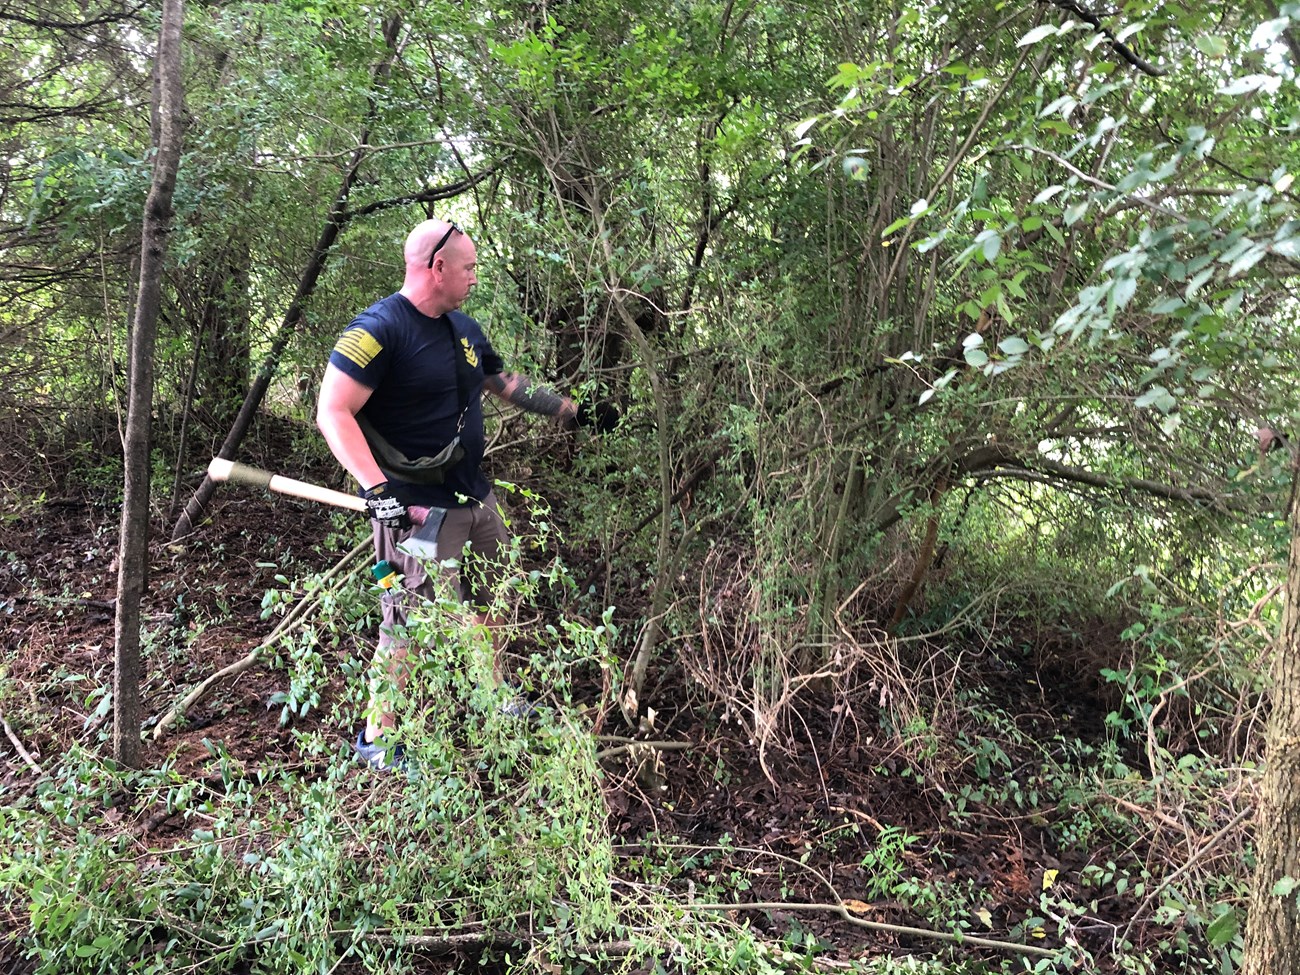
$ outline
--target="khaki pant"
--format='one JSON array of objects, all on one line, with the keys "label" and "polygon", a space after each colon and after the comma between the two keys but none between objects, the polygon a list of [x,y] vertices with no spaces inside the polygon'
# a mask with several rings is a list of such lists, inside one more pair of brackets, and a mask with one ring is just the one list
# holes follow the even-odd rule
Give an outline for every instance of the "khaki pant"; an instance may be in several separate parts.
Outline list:
[{"label": "khaki pant", "polygon": [[494,492],[481,503],[462,508],[448,508],[437,539],[438,556],[442,564],[435,579],[429,576],[424,562],[397,549],[414,530],[398,531],[374,524],[376,560],[385,560],[404,577],[400,588],[381,597],[383,620],[380,631],[379,650],[384,651],[393,640],[393,627],[405,627],[410,599],[417,598],[434,599],[436,586],[447,586],[476,611],[482,611],[490,604],[504,572],[505,551],[509,538]]}]

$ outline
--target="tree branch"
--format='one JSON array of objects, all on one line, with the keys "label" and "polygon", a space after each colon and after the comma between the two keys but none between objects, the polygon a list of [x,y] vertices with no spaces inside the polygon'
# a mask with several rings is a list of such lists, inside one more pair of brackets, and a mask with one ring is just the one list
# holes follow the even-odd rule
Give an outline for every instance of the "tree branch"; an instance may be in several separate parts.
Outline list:
[{"label": "tree branch", "polygon": [[1074,0],[1051,0],[1054,6],[1083,20],[1105,36],[1112,47],[1122,59],[1138,70],[1153,77],[1164,77],[1168,72],[1153,65],[1138,55],[1118,38],[1109,28],[1104,25],[1099,17]]},{"label": "tree branch", "polygon": [[760,903],[712,904],[691,903],[682,906],[694,911],[731,911],[748,910],[807,911],[831,913],[853,925],[871,930],[912,936],[1049,958],[1056,957],[1057,952],[1049,949],[969,935],[938,931],[922,928],[869,921],[853,916],[843,903],[836,904],[761,902]]},{"label": "tree branch", "polygon": [[501,159],[477,174],[471,174],[464,180],[434,188],[429,188],[397,197],[372,202],[359,207],[343,211],[341,219],[345,221],[387,209],[414,203],[424,203],[453,198],[473,188],[500,170],[507,160]]},{"label": "tree branch", "polygon": [[1065,480],[1107,489],[1117,489],[1140,492],[1167,499],[1196,504],[1204,504],[1222,511],[1228,511],[1228,505],[1224,496],[1207,488],[1198,487],[1182,488],[1143,478],[1112,477],[1076,468],[1046,458],[1038,457],[1027,466],[1032,470],[1037,469]]}]

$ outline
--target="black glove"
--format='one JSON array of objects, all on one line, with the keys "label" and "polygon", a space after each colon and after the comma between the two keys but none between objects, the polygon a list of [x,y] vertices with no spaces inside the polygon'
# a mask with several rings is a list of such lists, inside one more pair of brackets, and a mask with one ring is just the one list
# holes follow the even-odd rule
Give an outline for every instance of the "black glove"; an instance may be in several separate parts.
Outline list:
[{"label": "black glove", "polygon": [[393,495],[387,492],[387,483],[365,490],[364,497],[371,518],[389,529],[405,530],[413,526],[407,507]]},{"label": "black glove", "polygon": [[616,406],[606,401],[599,401],[594,404],[583,402],[578,405],[574,421],[576,426],[583,427],[595,427],[597,432],[602,434],[609,433],[616,429],[621,419],[621,415]]}]

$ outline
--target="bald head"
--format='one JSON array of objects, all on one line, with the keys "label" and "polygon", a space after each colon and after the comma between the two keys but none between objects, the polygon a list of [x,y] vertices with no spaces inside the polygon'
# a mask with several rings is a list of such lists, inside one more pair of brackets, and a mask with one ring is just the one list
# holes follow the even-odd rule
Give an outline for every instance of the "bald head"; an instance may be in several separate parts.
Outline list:
[{"label": "bald head", "polygon": [[466,300],[477,281],[476,271],[477,261],[475,244],[465,233],[448,221],[428,220],[420,223],[409,233],[404,246],[405,280],[401,292],[424,314],[436,316],[457,308]]},{"label": "bald head", "polygon": [[404,246],[404,260],[408,269],[415,267],[422,268],[428,267],[433,250],[441,241],[445,241],[439,250],[439,254],[452,249],[459,250],[469,238],[459,228],[452,230],[453,224],[447,221],[433,219],[421,222],[409,233]]}]

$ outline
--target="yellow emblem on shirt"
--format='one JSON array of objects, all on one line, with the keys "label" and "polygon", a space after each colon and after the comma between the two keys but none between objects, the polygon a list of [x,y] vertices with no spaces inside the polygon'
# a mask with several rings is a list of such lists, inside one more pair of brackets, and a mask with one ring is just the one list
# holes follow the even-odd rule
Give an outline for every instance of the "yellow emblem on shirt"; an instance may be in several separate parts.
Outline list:
[{"label": "yellow emblem on shirt", "polygon": [[344,332],[335,345],[334,350],[363,369],[367,366],[382,349],[378,341],[364,329],[359,327],[350,329]]},{"label": "yellow emblem on shirt", "polygon": [[462,337],[460,340],[464,350],[465,359],[471,367],[477,368],[478,364],[478,357],[475,350],[467,338]]}]

